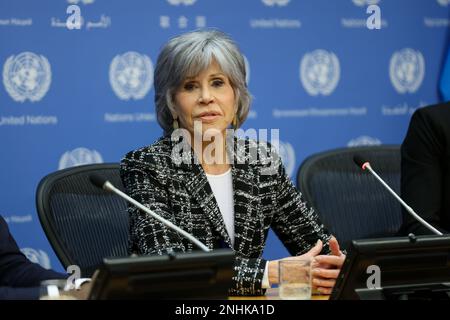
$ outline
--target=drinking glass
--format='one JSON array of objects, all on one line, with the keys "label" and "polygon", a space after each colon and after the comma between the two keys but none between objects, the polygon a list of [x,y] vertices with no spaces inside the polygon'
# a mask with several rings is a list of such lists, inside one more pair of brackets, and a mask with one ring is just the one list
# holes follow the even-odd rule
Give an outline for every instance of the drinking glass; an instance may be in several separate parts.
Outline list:
[{"label": "drinking glass", "polygon": [[311,299],[311,291],[312,286],[311,281],[311,259],[285,259],[279,261],[279,295],[282,300],[307,300]]}]

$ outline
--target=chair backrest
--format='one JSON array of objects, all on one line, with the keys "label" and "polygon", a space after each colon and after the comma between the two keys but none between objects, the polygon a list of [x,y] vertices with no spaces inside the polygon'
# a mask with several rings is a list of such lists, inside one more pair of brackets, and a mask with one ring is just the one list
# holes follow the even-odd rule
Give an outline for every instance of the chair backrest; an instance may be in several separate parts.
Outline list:
[{"label": "chair backrest", "polygon": [[115,163],[104,164],[93,164],[74,167],[52,173],[43,178],[38,185],[36,196],[36,202],[39,218],[48,239],[58,257],[65,268],[70,265],[78,265],[81,269],[82,277],[89,277],[106,257],[120,257],[127,256],[128,250],[128,218],[126,202],[119,197],[96,187],[88,180],[91,174],[98,174],[107,179],[117,187],[124,191],[119,174],[119,164]]},{"label": "chair backrest", "polygon": [[402,223],[401,206],[387,190],[368,172],[361,170],[353,161],[353,155],[358,154],[370,161],[373,169],[398,193],[400,189],[400,146],[377,146],[342,148],[313,155],[304,160],[298,171],[297,184],[304,197],[315,209],[324,224],[332,234],[336,236],[342,247],[348,248],[352,240],[368,238],[376,238],[392,236],[396,235]]}]

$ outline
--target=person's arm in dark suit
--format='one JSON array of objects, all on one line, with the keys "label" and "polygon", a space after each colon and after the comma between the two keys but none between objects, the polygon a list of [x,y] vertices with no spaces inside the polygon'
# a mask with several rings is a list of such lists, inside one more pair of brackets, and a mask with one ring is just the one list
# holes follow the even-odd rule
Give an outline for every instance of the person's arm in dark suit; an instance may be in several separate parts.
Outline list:
[{"label": "person's arm in dark suit", "polygon": [[51,270],[46,270],[39,265],[31,262],[25,256],[19,249],[15,241],[10,233],[7,224],[1,216],[0,218],[0,299],[37,299],[39,295],[39,286],[41,281],[49,279],[63,279],[68,276]]},{"label": "person's arm in dark suit", "polygon": [[[445,146],[443,142],[445,139],[437,119],[433,118],[427,107],[423,109],[418,109],[412,116],[407,134],[401,147],[401,196],[420,216],[435,227],[439,228],[440,220],[440,214],[442,203],[442,178],[443,174],[441,161]],[[431,231],[425,227],[403,210],[403,222],[402,233],[407,234],[412,232],[418,235],[423,234],[431,234]]]}]

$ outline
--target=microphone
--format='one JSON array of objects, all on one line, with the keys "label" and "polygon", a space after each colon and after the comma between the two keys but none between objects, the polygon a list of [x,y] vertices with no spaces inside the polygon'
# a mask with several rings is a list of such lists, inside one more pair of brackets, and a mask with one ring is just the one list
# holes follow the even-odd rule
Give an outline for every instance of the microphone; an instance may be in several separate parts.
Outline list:
[{"label": "microphone", "polygon": [[196,238],[182,229],[162,217],[129,196],[117,188],[110,182],[106,179],[101,176],[96,174],[89,175],[90,182],[97,187],[116,194],[130,203],[149,214],[154,218],[165,225],[169,228],[177,232],[196,245],[205,252],[211,251],[210,249]]},{"label": "microphone", "polygon": [[443,236],[443,234],[422,218],[408,205],[395,193],[383,179],[379,177],[379,176],[372,168],[369,162],[365,160],[359,155],[354,155],[353,160],[358,167],[360,167],[364,170],[368,170],[391,194],[396,198],[407,211],[410,214],[423,225],[435,234]]}]

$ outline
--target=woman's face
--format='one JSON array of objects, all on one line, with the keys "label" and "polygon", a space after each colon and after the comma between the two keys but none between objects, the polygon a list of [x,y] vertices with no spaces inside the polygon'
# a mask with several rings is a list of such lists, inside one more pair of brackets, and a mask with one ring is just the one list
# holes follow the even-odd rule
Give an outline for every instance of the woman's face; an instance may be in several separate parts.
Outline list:
[{"label": "woman's face", "polygon": [[209,67],[201,72],[196,76],[192,78],[186,78],[176,92],[174,99],[176,109],[172,111],[172,115],[178,117],[179,126],[186,129],[192,134],[194,134],[194,123],[198,122],[196,125],[202,124],[202,134],[209,129],[216,129],[223,133],[227,127],[231,124],[236,112],[236,103],[234,90],[228,78],[223,72],[215,60],[213,60]]}]

